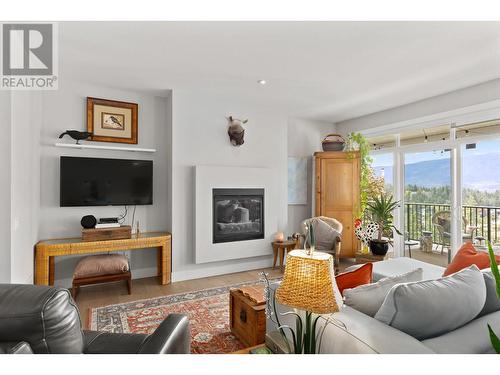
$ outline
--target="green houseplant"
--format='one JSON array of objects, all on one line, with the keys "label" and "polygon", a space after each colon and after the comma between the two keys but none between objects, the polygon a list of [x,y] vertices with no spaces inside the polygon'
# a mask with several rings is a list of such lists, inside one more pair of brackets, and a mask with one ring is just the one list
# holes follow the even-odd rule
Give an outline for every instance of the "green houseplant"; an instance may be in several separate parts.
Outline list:
[{"label": "green houseplant", "polygon": [[399,205],[399,201],[394,201],[392,195],[383,194],[373,198],[373,201],[367,203],[367,209],[370,214],[372,219],[378,226],[378,235],[376,239],[371,239],[369,244],[371,252],[376,255],[385,255],[388,250],[389,239],[382,238],[384,233],[392,233],[394,231],[401,236],[401,233],[393,224],[394,219],[393,212]]},{"label": "green houseplant", "polygon": [[360,133],[355,133],[353,132],[348,134],[346,142],[346,151],[353,156],[353,152],[358,151],[360,155],[360,207],[357,208],[357,217],[361,217],[366,209],[369,198],[370,179],[371,165],[373,160],[370,155],[371,148],[367,139]]},{"label": "green houseplant", "polygon": [[[500,272],[498,266],[496,262],[495,255],[491,243],[488,242],[488,249],[490,260],[490,266],[494,277],[496,282],[496,293],[498,298],[500,298]],[[497,354],[500,354],[500,340],[488,323],[488,328],[491,342],[493,347]]]}]

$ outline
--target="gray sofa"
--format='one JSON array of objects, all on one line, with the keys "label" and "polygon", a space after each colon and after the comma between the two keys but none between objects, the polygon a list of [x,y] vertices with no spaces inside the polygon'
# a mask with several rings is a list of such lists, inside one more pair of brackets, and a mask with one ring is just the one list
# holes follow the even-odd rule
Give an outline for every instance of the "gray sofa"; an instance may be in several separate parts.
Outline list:
[{"label": "gray sofa", "polygon": [[[419,354],[442,353],[469,353],[474,354],[493,353],[488,333],[487,323],[497,332],[500,332],[500,309],[488,314],[474,319],[466,324],[450,332],[421,341],[378,320],[362,313],[348,306],[344,305],[340,312],[333,314],[334,319],[327,325],[322,340],[321,353],[350,354]],[[383,277],[401,274],[417,268],[424,268],[424,279],[440,278],[445,268],[431,265],[408,258],[397,258],[386,261],[374,263],[373,271],[374,282]],[[277,349],[286,347],[280,341],[280,336],[276,334],[276,325],[268,319],[267,324],[267,334],[268,344]],[[280,323],[295,326],[295,322],[293,316],[281,316]],[[277,304],[278,313],[282,313],[290,310],[290,308]],[[273,284],[271,288],[276,289],[279,284]],[[324,323],[326,318],[321,318]]]}]

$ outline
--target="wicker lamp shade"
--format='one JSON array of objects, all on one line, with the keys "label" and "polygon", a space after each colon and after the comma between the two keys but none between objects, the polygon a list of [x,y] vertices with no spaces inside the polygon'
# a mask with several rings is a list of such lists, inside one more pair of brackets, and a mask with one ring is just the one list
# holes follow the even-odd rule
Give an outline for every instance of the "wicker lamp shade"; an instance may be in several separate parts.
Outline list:
[{"label": "wicker lamp shade", "polygon": [[333,266],[333,257],[329,254],[314,251],[312,255],[307,255],[306,251],[302,250],[295,250],[288,253],[286,260],[286,266],[283,280],[276,292],[276,300],[281,304],[319,314],[325,314],[339,311],[342,304],[342,298],[335,281]]}]

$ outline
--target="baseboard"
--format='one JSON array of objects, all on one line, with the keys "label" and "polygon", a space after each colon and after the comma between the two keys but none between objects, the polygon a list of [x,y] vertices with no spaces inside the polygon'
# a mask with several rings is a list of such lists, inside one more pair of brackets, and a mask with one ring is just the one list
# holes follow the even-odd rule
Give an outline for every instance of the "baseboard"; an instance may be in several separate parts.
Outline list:
[{"label": "baseboard", "polygon": [[272,267],[272,257],[265,256],[267,257],[260,257],[254,260],[248,261],[241,261],[226,265],[216,265],[210,266],[210,264],[195,265],[193,269],[189,270],[179,271],[172,273],[172,282],[183,281],[227,274],[252,270],[262,268]]}]

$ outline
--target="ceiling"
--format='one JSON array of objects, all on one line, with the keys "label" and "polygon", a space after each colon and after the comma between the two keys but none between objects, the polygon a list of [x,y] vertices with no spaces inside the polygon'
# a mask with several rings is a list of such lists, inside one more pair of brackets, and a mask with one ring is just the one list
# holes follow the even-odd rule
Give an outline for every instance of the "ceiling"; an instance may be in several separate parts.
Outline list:
[{"label": "ceiling", "polygon": [[[334,122],[356,117],[409,103],[480,83],[500,77],[500,22],[64,22],[59,24],[60,73],[70,75],[75,79],[119,88],[144,90],[193,89],[242,95],[256,103],[286,111],[287,115]],[[256,82],[262,78],[269,83],[263,87]]]}]

